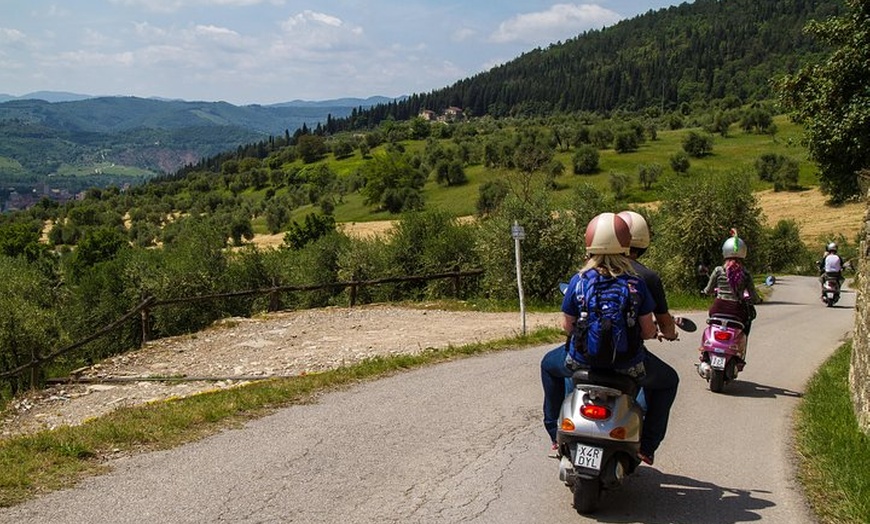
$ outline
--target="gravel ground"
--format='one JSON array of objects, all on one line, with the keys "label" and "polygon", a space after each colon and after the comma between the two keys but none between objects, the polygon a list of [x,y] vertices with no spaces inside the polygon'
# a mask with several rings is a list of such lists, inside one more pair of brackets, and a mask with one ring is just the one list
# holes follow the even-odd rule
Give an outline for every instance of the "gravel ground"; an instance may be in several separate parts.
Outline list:
[{"label": "gravel ground", "polygon": [[[90,382],[59,385],[18,397],[0,415],[0,438],[81,423],[120,408],[244,384],[256,377],[293,376],[352,364],[376,355],[414,354],[429,348],[442,348],[514,336],[520,333],[523,324],[519,313],[488,313],[402,308],[387,306],[365,306],[352,308],[328,308],[276,313],[254,318],[234,318],[221,321],[202,332],[152,341],[138,350],[114,357],[86,369],[80,376]],[[526,315],[526,328],[559,327],[559,313],[530,313]],[[185,382],[164,382],[142,379],[166,376],[219,379]]]}]

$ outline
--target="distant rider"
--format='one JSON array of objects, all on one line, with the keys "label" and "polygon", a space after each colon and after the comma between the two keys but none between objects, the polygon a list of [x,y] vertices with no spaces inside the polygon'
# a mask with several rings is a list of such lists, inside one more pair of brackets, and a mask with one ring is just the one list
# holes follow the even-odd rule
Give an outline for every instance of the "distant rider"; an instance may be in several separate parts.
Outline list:
[{"label": "distant rider", "polygon": [[743,331],[748,337],[752,321],[755,317],[755,309],[754,305],[762,301],[755,288],[751,275],[744,265],[743,261],[746,257],[748,251],[746,243],[737,236],[736,230],[731,229],[732,236],[723,243],[722,250],[724,263],[714,269],[704,290],[704,294],[711,294],[715,289],[716,297],[709,310],[709,316],[724,315],[735,318],[745,325]]},{"label": "distant rider", "polygon": [[[841,285],[843,280],[842,272],[844,267],[844,261],[838,254],[838,247],[836,243],[832,242],[826,246],[827,253],[819,262],[819,268],[822,273],[820,280],[823,285],[826,278],[836,278],[838,283],[838,289]],[[822,291],[822,299],[824,299],[824,294]]]}]

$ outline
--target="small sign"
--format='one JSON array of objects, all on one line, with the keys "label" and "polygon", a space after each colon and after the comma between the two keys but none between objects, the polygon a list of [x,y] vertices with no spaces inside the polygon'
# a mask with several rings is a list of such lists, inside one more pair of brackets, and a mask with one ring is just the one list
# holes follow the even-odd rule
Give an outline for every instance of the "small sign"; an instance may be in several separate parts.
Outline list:
[{"label": "small sign", "polygon": [[525,238],[525,232],[523,227],[514,222],[512,226],[511,231],[512,238],[517,240],[521,240]]}]

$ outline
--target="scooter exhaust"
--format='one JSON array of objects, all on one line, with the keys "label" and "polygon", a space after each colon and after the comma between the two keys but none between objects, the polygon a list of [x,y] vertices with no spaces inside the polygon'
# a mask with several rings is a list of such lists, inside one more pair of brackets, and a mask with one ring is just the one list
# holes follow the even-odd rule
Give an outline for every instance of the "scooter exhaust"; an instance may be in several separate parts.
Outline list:
[{"label": "scooter exhaust", "polygon": [[702,362],[696,365],[698,373],[703,379],[709,380],[711,375],[712,367],[708,362]]}]

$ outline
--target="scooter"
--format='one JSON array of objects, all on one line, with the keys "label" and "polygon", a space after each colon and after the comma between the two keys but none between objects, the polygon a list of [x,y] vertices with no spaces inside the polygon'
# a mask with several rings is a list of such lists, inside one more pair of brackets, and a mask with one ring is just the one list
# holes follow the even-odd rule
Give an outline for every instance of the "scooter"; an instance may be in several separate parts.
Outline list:
[{"label": "scooter", "polygon": [[[639,450],[644,414],[642,390],[630,376],[600,370],[580,369],[574,373],[571,379],[573,387],[563,402],[560,415],[561,425],[557,432],[557,441],[559,460],[559,478],[573,491],[573,505],[579,514],[589,514],[597,509],[603,492],[618,489],[627,477],[634,472],[640,463],[637,455]],[[690,319],[675,317],[675,322],[683,331],[692,332],[698,328]]]},{"label": "scooter", "polygon": [[838,301],[840,297],[840,283],[839,278],[835,275],[829,275],[825,274],[823,278],[822,287],[822,300],[828,308],[834,306]]},{"label": "scooter", "polygon": [[744,369],[747,343],[747,338],[744,332],[744,324],[736,319],[723,315],[714,315],[707,319],[707,325],[701,337],[700,362],[696,364],[698,373],[703,378],[709,382],[709,387],[712,392],[721,393],[725,385],[736,379],[739,373]]}]

